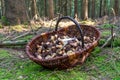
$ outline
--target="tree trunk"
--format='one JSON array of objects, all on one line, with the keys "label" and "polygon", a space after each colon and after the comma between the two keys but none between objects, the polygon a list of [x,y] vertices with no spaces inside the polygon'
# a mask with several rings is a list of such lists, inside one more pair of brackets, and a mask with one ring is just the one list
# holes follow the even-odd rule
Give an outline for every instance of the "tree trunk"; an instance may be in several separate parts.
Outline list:
[{"label": "tree trunk", "polygon": [[4,0],[1,0],[1,16],[5,15],[5,9],[4,4]]},{"label": "tree trunk", "polygon": [[69,15],[72,16],[72,0],[69,0],[69,7],[70,5],[69,11]]},{"label": "tree trunk", "polygon": [[92,13],[91,9],[92,11],[92,0],[88,0],[88,13],[89,11],[88,17],[93,18],[90,16],[92,16],[91,12]]},{"label": "tree trunk", "polygon": [[78,0],[74,0],[74,18],[78,18]]},{"label": "tree trunk", "polygon": [[99,17],[102,17],[102,0],[100,0],[100,8]]},{"label": "tree trunk", "polygon": [[64,14],[66,17],[68,13],[67,12],[67,2],[68,4],[67,0],[65,0],[65,5],[64,10]]},{"label": "tree trunk", "polygon": [[106,0],[104,0],[103,9],[103,15],[104,17],[107,13],[106,4],[107,3]]},{"label": "tree trunk", "polygon": [[54,17],[54,5],[53,0],[48,0],[49,6],[49,19],[53,19]]},{"label": "tree trunk", "polygon": [[26,0],[13,0],[15,1],[11,0],[4,0],[5,2],[5,16],[8,20],[11,25],[20,24],[28,21],[28,15],[26,10],[25,1]]},{"label": "tree trunk", "polygon": [[32,0],[31,5],[31,12],[32,18],[36,16],[34,15],[37,15],[37,11],[36,0]]},{"label": "tree trunk", "polygon": [[83,0],[83,19],[86,20],[88,19],[88,0]]},{"label": "tree trunk", "polygon": [[91,9],[92,14],[91,17],[94,18],[95,18],[95,0],[92,0],[92,11]]},{"label": "tree trunk", "polygon": [[117,17],[119,14],[119,0],[114,0],[114,10]]},{"label": "tree trunk", "polygon": [[45,18],[47,15],[47,2],[48,1],[44,0],[44,4],[45,14]]}]

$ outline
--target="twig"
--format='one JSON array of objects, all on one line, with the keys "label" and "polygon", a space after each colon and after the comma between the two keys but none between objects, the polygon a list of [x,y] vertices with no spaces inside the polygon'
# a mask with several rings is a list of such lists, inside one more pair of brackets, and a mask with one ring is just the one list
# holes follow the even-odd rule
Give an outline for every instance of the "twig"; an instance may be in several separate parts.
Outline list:
[{"label": "twig", "polygon": [[114,37],[113,28],[113,24],[111,27],[111,48],[113,48],[113,43]]},{"label": "twig", "polygon": [[113,26],[116,22],[117,21],[116,16],[115,10],[112,8],[112,10],[114,18],[113,25],[111,27],[111,37],[112,35],[111,40],[111,48],[113,48],[113,42],[114,38],[113,33]]},{"label": "twig", "polygon": [[114,38],[116,34],[114,32],[113,35],[110,36],[107,40],[102,46],[101,48],[103,48],[108,45],[113,38],[113,36]]},{"label": "twig", "polygon": [[23,37],[30,34],[33,34],[33,32],[29,32],[25,33],[16,37],[15,37],[12,39],[10,40],[15,40],[19,38]]},{"label": "twig", "polygon": [[12,37],[13,34],[15,34],[15,32],[11,32],[11,34],[10,34],[4,38],[1,39],[0,42],[2,42]]}]

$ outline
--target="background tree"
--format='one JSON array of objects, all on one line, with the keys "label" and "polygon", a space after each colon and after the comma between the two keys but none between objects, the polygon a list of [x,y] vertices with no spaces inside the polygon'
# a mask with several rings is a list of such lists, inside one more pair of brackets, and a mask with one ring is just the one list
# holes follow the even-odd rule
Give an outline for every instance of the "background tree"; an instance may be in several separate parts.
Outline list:
[{"label": "background tree", "polygon": [[44,11],[46,17],[47,15],[47,0],[44,0],[44,5],[45,13]]},{"label": "background tree", "polygon": [[31,3],[31,12],[32,18],[35,17],[36,19],[35,15],[37,15],[37,11],[36,0],[32,0]]},{"label": "background tree", "polygon": [[28,15],[26,10],[25,1],[26,0],[13,0],[15,1],[11,0],[4,0],[5,4],[5,16],[8,20],[10,23],[11,24],[20,24],[25,22],[28,21]]},{"label": "background tree", "polygon": [[103,14],[102,12],[103,16],[107,14],[107,7],[106,9],[107,4],[107,0],[104,0],[103,7]]},{"label": "background tree", "polygon": [[92,2],[91,7],[92,5],[91,9],[92,7],[91,13],[91,17],[94,18],[95,18],[95,0],[92,0]]},{"label": "background tree", "polygon": [[117,17],[119,14],[119,0],[114,0],[114,10]]},{"label": "background tree", "polygon": [[53,19],[54,17],[54,5],[53,0],[48,0],[49,6],[49,19]]},{"label": "background tree", "polygon": [[78,18],[78,0],[74,0],[74,18]]},{"label": "background tree", "polygon": [[100,9],[99,13],[99,17],[102,17],[102,4],[103,0],[100,0],[100,7],[99,11]]},{"label": "background tree", "polygon": [[[31,20],[36,14],[42,18],[45,17],[49,17],[49,19],[53,19],[53,17],[56,17],[59,13],[60,15],[58,16],[65,16],[78,17],[76,18],[87,20],[88,18],[88,17],[93,19],[101,17],[105,15],[111,16],[112,15],[112,11],[111,9],[113,8],[116,14],[116,16],[118,16],[120,11],[120,5],[119,7],[120,1],[118,0],[19,0],[15,0],[12,2],[13,0],[0,0],[0,16],[2,16],[8,18],[9,22],[13,24],[14,23],[19,23],[19,24],[27,20],[27,16],[28,18],[29,16]],[[19,16],[22,15],[22,17]],[[27,15],[28,13],[28,16]]]},{"label": "background tree", "polygon": [[82,7],[83,15],[83,19],[86,20],[88,19],[88,0],[83,0],[83,9]]}]

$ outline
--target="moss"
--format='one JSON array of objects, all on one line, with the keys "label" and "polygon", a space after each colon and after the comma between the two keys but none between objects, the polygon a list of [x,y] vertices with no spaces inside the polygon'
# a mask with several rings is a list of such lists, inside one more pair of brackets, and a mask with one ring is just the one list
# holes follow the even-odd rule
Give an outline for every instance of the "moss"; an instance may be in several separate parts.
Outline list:
[{"label": "moss", "polygon": [[98,27],[105,29],[111,28],[111,27],[115,28],[118,27],[112,24],[107,23],[105,24],[104,24]]},{"label": "moss", "polygon": [[0,58],[4,58],[9,57],[11,56],[9,52],[5,50],[1,49],[3,50],[0,50]]},{"label": "moss", "polygon": [[120,46],[120,37],[118,37],[114,39],[113,44],[114,47]]},{"label": "moss", "polygon": [[104,38],[111,35],[111,34],[110,30],[106,30],[101,32],[101,37]]},{"label": "moss", "polygon": [[99,46],[103,45],[106,41],[106,39],[100,39],[99,44]]},{"label": "moss", "polygon": [[3,58],[4,60],[5,61],[1,61],[0,64],[0,79],[7,80],[60,80],[58,79],[65,80],[72,80],[76,79],[85,80],[86,77],[87,79],[87,75],[84,72],[80,71],[73,70],[75,69],[68,71],[70,72],[63,71],[59,71],[55,70],[53,71],[46,69],[45,69],[39,65],[38,65],[27,58],[28,59],[21,59],[18,57],[9,53],[7,50],[0,50],[0,58]]},{"label": "moss", "polygon": [[100,47],[96,47],[91,53],[94,57],[95,55],[100,53],[101,51]]},{"label": "moss", "polygon": [[[102,50],[98,47],[96,47],[89,57],[87,59],[83,65],[82,66],[78,65],[78,66],[68,70],[60,70],[62,71],[56,70],[49,70],[44,68],[39,65],[38,65],[27,58],[22,59],[15,55],[18,55],[16,54],[14,55],[6,50],[1,49],[0,52],[0,59],[3,59],[0,62],[0,79],[5,80],[81,80],[96,79],[101,80],[103,78],[113,79],[114,80],[119,79],[119,75],[117,71],[118,70],[120,70],[120,64],[116,59],[115,61],[115,57],[113,57],[115,62],[116,70],[115,68],[112,64],[112,59],[110,57],[111,49],[109,48]],[[113,50],[115,54],[118,58],[120,56],[119,51],[120,53],[120,47],[115,47],[117,48],[113,48]]]}]

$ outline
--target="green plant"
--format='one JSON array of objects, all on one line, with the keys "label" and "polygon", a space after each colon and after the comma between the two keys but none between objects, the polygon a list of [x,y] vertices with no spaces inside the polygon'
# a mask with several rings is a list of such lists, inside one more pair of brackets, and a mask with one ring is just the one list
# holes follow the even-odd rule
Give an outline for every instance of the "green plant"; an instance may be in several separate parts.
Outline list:
[{"label": "green plant", "polygon": [[9,25],[10,24],[8,20],[5,16],[2,16],[1,19],[3,25]]},{"label": "green plant", "polygon": [[120,46],[120,36],[119,38],[115,38],[113,42],[113,46],[115,47]]},{"label": "green plant", "polygon": [[101,52],[101,51],[100,47],[96,47],[92,52],[93,55],[95,55]]},{"label": "green plant", "polygon": [[24,40],[28,41],[33,38],[34,35],[27,35],[21,38],[18,39],[20,40]]},{"label": "green plant", "polygon": [[109,30],[104,30],[106,31],[101,31],[101,37],[103,37],[103,38],[111,35],[111,31]]},{"label": "green plant", "polygon": [[3,28],[3,26],[0,22],[0,28]]},{"label": "green plant", "polygon": [[102,25],[101,24],[100,28],[105,28],[105,29],[113,27],[114,28],[118,27],[112,24],[107,23]]},{"label": "green plant", "polygon": [[105,43],[106,39],[100,39],[99,44],[99,46],[103,45]]}]

